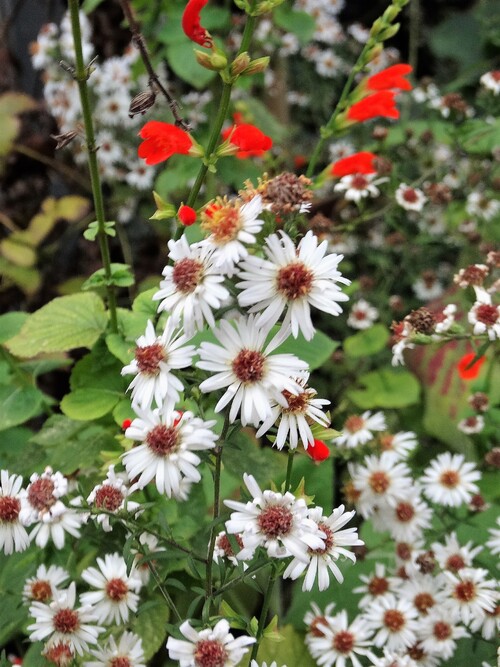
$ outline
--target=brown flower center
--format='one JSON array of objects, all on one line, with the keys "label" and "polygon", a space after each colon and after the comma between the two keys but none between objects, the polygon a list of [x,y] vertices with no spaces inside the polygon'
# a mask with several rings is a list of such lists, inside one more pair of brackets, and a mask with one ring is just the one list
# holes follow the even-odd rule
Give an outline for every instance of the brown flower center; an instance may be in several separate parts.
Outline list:
[{"label": "brown flower center", "polygon": [[378,577],[374,576],[370,581],[368,585],[368,590],[371,595],[376,596],[384,594],[389,588],[389,583],[387,579],[383,577]]},{"label": "brown flower center", "polygon": [[333,648],[340,653],[346,654],[350,653],[354,645],[355,641],[354,635],[347,631],[343,630],[338,632],[334,636],[333,643]]},{"label": "brown flower center", "polygon": [[123,501],[124,497],[122,492],[111,484],[103,484],[100,489],[98,489],[95,495],[94,503],[96,507],[105,509],[113,512],[119,509]]},{"label": "brown flower center", "polygon": [[50,582],[45,580],[36,580],[31,584],[30,591],[31,598],[35,601],[46,602],[52,599],[52,588]]},{"label": "brown flower center", "polygon": [[445,565],[445,569],[456,572],[466,566],[465,560],[461,555],[457,553],[452,555],[447,558]]},{"label": "brown flower center", "polygon": [[135,358],[139,372],[149,375],[154,376],[158,375],[160,371],[160,363],[166,359],[166,355],[163,346],[159,343],[154,343],[154,344],[142,347],[136,347],[135,352]]},{"label": "brown flower center", "polygon": [[73,661],[74,657],[73,651],[70,645],[63,642],[60,642],[54,645],[46,645],[46,646],[42,653],[45,658],[50,662],[54,664],[58,667],[66,667]]},{"label": "brown flower center", "polygon": [[415,515],[415,511],[413,506],[409,503],[404,502],[400,502],[396,507],[395,513],[397,517],[400,522],[408,522],[412,520]]},{"label": "brown flower center", "polygon": [[319,616],[314,618],[309,627],[309,631],[313,636],[318,637],[324,637],[324,632],[320,629],[319,625],[328,626],[327,619],[323,616]]},{"label": "brown flower center", "polygon": [[79,629],[80,623],[78,612],[68,608],[58,610],[53,618],[53,626],[55,631],[65,634],[70,634],[75,632]]},{"label": "brown flower center", "polygon": [[386,433],[388,434],[383,434],[379,436],[379,439],[382,450],[386,451],[388,450],[392,450],[393,448],[394,435],[390,434]]},{"label": "brown flower center", "polygon": [[284,295],[287,300],[295,300],[304,297],[310,292],[313,281],[313,274],[302,262],[295,262],[280,269],[277,275],[277,289]]},{"label": "brown flower center", "polygon": [[284,390],[282,394],[287,401],[288,405],[288,408],[282,408],[282,413],[304,413],[307,411],[310,394],[308,391],[304,391],[296,395],[291,394],[288,390]]},{"label": "brown flower center", "polygon": [[442,485],[449,488],[454,488],[458,485],[460,481],[460,477],[458,472],[454,470],[447,470],[442,473],[439,480]]},{"label": "brown flower center", "polygon": [[383,471],[375,471],[369,476],[368,483],[373,492],[379,494],[383,494],[389,488],[390,484],[390,479],[387,474]]},{"label": "brown flower center", "polygon": [[203,276],[203,264],[196,260],[189,258],[185,258],[178,261],[174,264],[172,276],[173,281],[177,289],[181,292],[187,294],[192,293],[200,282]]},{"label": "brown flower center", "polygon": [[224,203],[213,204],[207,207],[203,213],[201,225],[202,229],[211,233],[214,237],[214,240],[218,245],[227,243],[235,239],[242,226],[239,208],[234,206],[230,203],[222,201]]},{"label": "brown flower center", "polygon": [[334,545],[334,534],[330,527],[323,522],[319,522],[318,525],[319,529],[325,534],[325,538],[323,538],[325,544],[325,548],[311,549],[308,550],[310,554],[315,555],[322,555],[329,552]]},{"label": "brown flower center", "polygon": [[269,506],[262,511],[258,519],[258,524],[260,529],[267,537],[272,538],[280,537],[288,534],[293,524],[293,516],[290,510],[280,505],[273,506]]},{"label": "brown flower center", "polygon": [[435,600],[431,594],[423,592],[416,595],[414,599],[414,606],[423,614],[427,614],[428,609],[432,608],[435,604]]},{"label": "brown flower center", "polygon": [[406,188],[403,192],[403,198],[406,202],[411,203],[416,203],[418,200],[418,195],[415,189],[411,188]]},{"label": "brown flower center", "polygon": [[39,478],[39,479],[31,483],[28,488],[28,501],[36,510],[41,511],[49,509],[57,500],[53,494],[55,488],[54,483],[50,478]]},{"label": "brown flower center", "polygon": [[[218,548],[224,551],[224,555],[227,557],[231,557],[234,556],[234,551],[228,538],[227,534],[223,534],[218,538],[216,543]],[[243,546],[243,542],[241,536],[237,534],[233,535],[241,549]]]},{"label": "brown flower center", "polygon": [[222,644],[216,640],[202,640],[196,644],[194,655],[195,663],[196,667],[224,667],[228,656],[227,652]]},{"label": "brown flower center", "polygon": [[453,596],[454,597],[461,602],[469,602],[476,597],[476,587],[473,581],[467,580],[457,584],[454,589]]},{"label": "brown flower center", "polygon": [[351,180],[350,188],[358,190],[365,190],[370,182],[366,176],[362,174],[354,174]]},{"label": "brown flower center", "polygon": [[126,583],[123,579],[119,578],[114,578],[109,580],[106,584],[105,590],[107,597],[111,599],[114,602],[119,602],[124,599],[127,595],[129,591],[128,587]]},{"label": "brown flower center", "polygon": [[7,523],[12,523],[17,521],[18,517],[21,507],[20,501],[16,497],[10,496],[0,496],[0,524]]},{"label": "brown flower center", "polygon": [[406,621],[404,616],[399,610],[395,609],[388,609],[384,614],[384,624],[390,632],[399,632],[404,626]]},{"label": "brown flower center", "polygon": [[159,424],[149,431],[146,437],[146,443],[151,451],[158,456],[167,456],[177,449],[180,439],[178,430],[174,426],[168,427],[163,424]]},{"label": "brown flower center", "polygon": [[450,626],[447,622],[439,621],[434,624],[433,633],[438,640],[443,641],[447,639],[452,635],[452,631]]},{"label": "brown flower center", "polygon": [[397,555],[400,559],[405,561],[410,560],[412,552],[411,546],[408,543],[402,542],[401,543],[397,543],[396,547],[396,551]]},{"label": "brown flower center", "polygon": [[131,667],[131,662],[128,657],[124,656],[116,656],[111,659],[109,663],[110,667]]},{"label": "brown flower center", "polygon": [[496,324],[498,317],[498,310],[495,306],[487,304],[480,304],[475,310],[476,317],[478,321],[490,327]]},{"label": "brown flower center", "polygon": [[351,433],[355,433],[361,430],[365,427],[365,420],[361,417],[357,415],[350,415],[346,420],[344,424],[344,429]]},{"label": "brown flower center", "polygon": [[264,371],[265,357],[261,352],[253,350],[242,349],[235,358],[232,363],[232,369],[238,380],[244,383],[252,383],[259,382],[264,376]]}]

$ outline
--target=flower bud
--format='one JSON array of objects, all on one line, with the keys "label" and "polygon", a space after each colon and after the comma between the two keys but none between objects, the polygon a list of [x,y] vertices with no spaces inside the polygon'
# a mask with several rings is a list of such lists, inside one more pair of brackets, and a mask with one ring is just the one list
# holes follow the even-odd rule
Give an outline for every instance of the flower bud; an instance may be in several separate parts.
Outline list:
[{"label": "flower bud", "polygon": [[195,210],[191,207],[186,205],[181,205],[178,210],[177,215],[180,222],[185,226],[190,226],[196,222],[197,214]]},{"label": "flower bud", "polygon": [[401,24],[397,23],[391,26],[390,26],[384,30],[380,33],[378,39],[381,41],[385,41],[393,37],[399,31],[400,25]]},{"label": "flower bud", "polygon": [[266,56],[256,59],[252,60],[247,68],[243,72],[244,75],[252,75],[260,73],[266,70],[269,64],[270,60],[270,56]]},{"label": "flower bud", "polygon": [[246,70],[250,63],[250,58],[247,52],[244,52],[239,55],[236,58],[232,63],[230,67],[231,74],[234,76],[237,76],[241,74]]},{"label": "flower bud", "polygon": [[390,5],[385,11],[382,16],[382,20],[387,24],[391,24],[400,12],[401,8],[394,5]]},{"label": "flower bud", "polygon": [[195,56],[198,63],[205,68],[214,71],[219,71],[224,69],[227,65],[227,59],[225,55],[221,52],[217,52],[210,54],[196,50],[194,50]]},{"label": "flower bud", "polygon": [[53,140],[57,142],[55,150],[59,150],[63,148],[69,144],[76,137],[78,133],[75,131],[71,130],[61,134],[55,135],[51,134],[50,136]]},{"label": "flower bud", "polygon": [[129,117],[132,118],[138,114],[143,114],[147,111],[155,104],[156,94],[151,88],[136,95],[131,101],[129,108]]}]

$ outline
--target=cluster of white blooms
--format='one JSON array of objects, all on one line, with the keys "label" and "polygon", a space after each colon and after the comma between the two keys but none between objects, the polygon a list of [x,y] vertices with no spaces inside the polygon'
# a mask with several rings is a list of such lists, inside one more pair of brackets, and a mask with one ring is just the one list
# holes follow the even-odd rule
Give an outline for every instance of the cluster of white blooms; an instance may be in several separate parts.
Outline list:
[{"label": "cluster of white blooms", "polygon": [[[88,83],[95,109],[94,121],[96,130],[97,155],[102,178],[109,182],[126,182],[130,187],[140,190],[151,189],[156,171],[137,158],[136,151],[136,133],[142,122],[140,113],[131,119],[129,112],[131,100],[146,86],[144,80],[135,78],[132,69],[140,54],[131,44],[121,56],[115,56],[92,63]],[[33,68],[43,71],[44,93],[48,108],[57,121],[61,134],[78,130],[81,112],[77,82],[58,65],[62,58],[71,67],[75,60],[72,34],[68,12],[59,25],[49,23],[43,27],[36,41],[31,46]],[[80,17],[84,58],[88,63],[94,54],[91,25],[83,11]],[[76,162],[84,163],[87,157],[80,145],[74,154]]]}]

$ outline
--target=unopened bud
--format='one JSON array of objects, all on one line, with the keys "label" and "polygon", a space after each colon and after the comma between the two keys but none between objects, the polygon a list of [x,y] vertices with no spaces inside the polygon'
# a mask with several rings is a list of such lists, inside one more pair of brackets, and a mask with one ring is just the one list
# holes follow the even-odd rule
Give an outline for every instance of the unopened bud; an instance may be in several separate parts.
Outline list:
[{"label": "unopened bud", "polygon": [[249,56],[247,52],[243,52],[235,58],[230,67],[231,74],[234,76],[237,76],[244,72],[249,65],[251,61]]},{"label": "unopened bud", "polygon": [[376,37],[385,27],[385,25],[381,17],[380,17],[374,21],[370,30],[370,37]]},{"label": "unopened bud", "polygon": [[391,26],[390,26],[384,30],[379,34],[378,39],[381,41],[385,41],[393,37],[399,31],[400,25],[401,24],[397,23]]},{"label": "unopened bud", "polygon": [[397,17],[401,10],[400,8],[394,5],[390,5],[385,11],[382,16],[382,20],[386,23],[389,24],[393,22],[396,17]]},{"label": "unopened bud", "polygon": [[50,135],[51,138],[57,142],[55,150],[60,150],[66,146],[79,134],[75,131],[68,131],[68,132],[56,135]]},{"label": "unopened bud", "polygon": [[371,48],[367,54],[366,59],[367,63],[377,59],[383,51],[383,47],[381,43],[377,43]]},{"label": "unopened bud", "polygon": [[270,56],[266,56],[251,61],[248,67],[244,70],[243,75],[252,75],[260,73],[266,70],[269,64],[270,60]]},{"label": "unopened bud", "polygon": [[136,95],[132,100],[129,107],[129,117],[132,118],[138,114],[143,114],[147,111],[155,104],[156,94],[151,88]]},{"label": "unopened bud", "polygon": [[217,52],[210,54],[196,50],[194,50],[195,56],[198,63],[205,68],[214,71],[219,71],[224,69],[227,65],[227,59],[225,55],[221,52]]}]

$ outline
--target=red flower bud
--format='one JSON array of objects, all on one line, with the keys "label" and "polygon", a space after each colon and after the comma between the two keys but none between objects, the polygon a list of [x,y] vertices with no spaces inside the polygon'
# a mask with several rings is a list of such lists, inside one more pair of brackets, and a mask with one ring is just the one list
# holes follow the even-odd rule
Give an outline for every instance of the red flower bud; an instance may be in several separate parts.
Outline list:
[{"label": "red flower bud", "polygon": [[204,28],[201,25],[200,13],[203,7],[207,4],[208,0],[189,0],[185,8],[182,18],[182,28],[187,37],[196,43],[206,48],[211,48],[213,44],[212,38],[209,32]]},{"label": "red flower bud", "polygon": [[412,84],[406,79],[404,77],[411,73],[413,68],[408,64],[398,64],[387,68],[369,77],[366,81],[366,88],[373,91],[390,90],[412,90]]},{"label": "red flower bud", "polygon": [[130,419],[125,419],[122,423],[122,430],[124,430],[124,431],[130,427],[132,423],[132,420]]},{"label": "red flower bud", "polygon": [[193,146],[193,140],[189,134],[175,125],[159,121],[150,121],[143,126],[138,135],[144,140],[138,149],[138,155],[149,165],[155,165],[166,160],[174,154],[188,154]]},{"label": "red flower bud", "polygon": [[197,214],[195,210],[189,206],[181,205],[179,209],[177,214],[180,221],[184,226],[190,226],[196,222]]},{"label": "red flower bud", "polygon": [[308,455],[315,461],[320,462],[325,460],[330,456],[330,451],[327,445],[323,441],[315,439],[313,444],[309,443],[307,450]]},{"label": "red flower bud", "polygon": [[330,174],[333,176],[340,177],[357,173],[360,174],[367,174],[376,173],[373,163],[377,156],[371,152],[366,151],[360,152],[339,160],[332,165]]},{"label": "red flower bud", "polygon": [[363,122],[380,116],[395,119],[399,118],[399,112],[395,105],[395,93],[388,90],[382,90],[369,95],[350,107],[347,112],[347,118],[352,121]]},{"label": "red flower bud", "polygon": [[231,144],[239,149],[236,153],[236,157],[242,159],[253,156],[260,156],[272,147],[272,139],[264,134],[260,129],[250,124],[240,124],[225,130],[222,134],[224,140],[228,139]]},{"label": "red flower bud", "polygon": [[479,373],[483,364],[486,360],[486,357],[484,356],[479,357],[472,365],[470,365],[473,360],[476,356],[475,353],[471,352],[464,355],[460,360],[457,365],[458,372],[462,380],[472,380],[478,377]]}]

